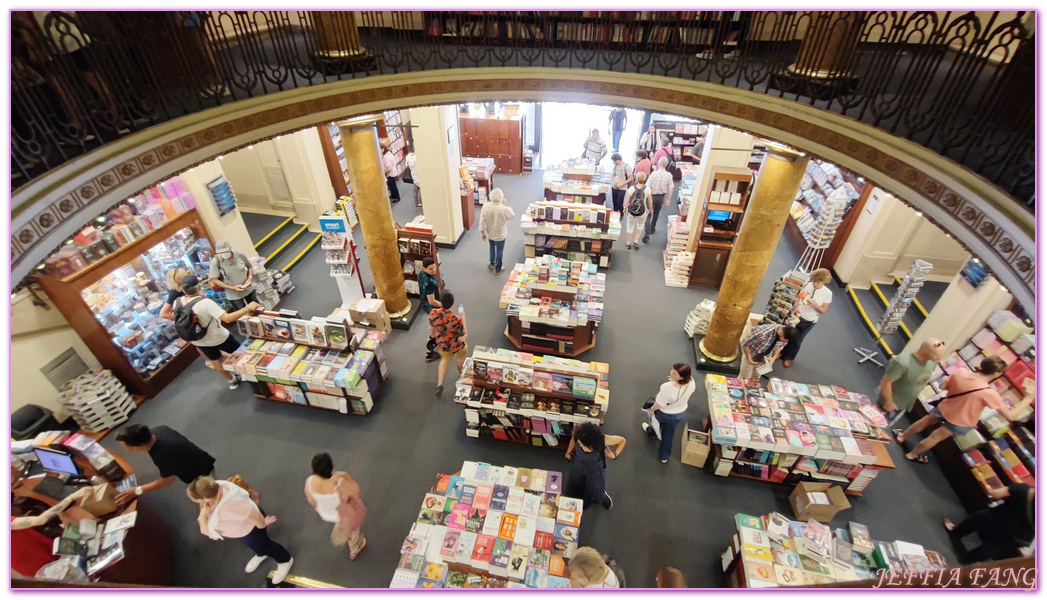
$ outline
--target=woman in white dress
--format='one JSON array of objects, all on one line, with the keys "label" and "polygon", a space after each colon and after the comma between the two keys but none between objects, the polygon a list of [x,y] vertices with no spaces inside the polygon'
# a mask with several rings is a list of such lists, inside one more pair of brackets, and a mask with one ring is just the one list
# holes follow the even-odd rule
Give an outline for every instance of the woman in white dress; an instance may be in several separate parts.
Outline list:
[{"label": "woman in white dress", "polygon": [[350,560],[355,559],[366,544],[366,540],[360,531],[368,510],[362,500],[359,485],[344,471],[333,471],[333,463],[331,457],[325,452],[312,457],[312,475],[306,479],[305,492],[307,500],[323,520],[334,524],[330,541],[336,546],[348,546]]}]

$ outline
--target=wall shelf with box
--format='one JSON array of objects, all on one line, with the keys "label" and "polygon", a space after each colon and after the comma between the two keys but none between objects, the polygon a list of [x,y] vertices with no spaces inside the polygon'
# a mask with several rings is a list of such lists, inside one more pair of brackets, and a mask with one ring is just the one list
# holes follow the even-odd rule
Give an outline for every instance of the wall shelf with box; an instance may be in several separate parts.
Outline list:
[{"label": "wall shelf with box", "polygon": [[471,437],[490,436],[501,440],[542,447],[565,448],[576,424],[589,423],[602,425],[609,405],[608,366],[604,364],[480,346],[476,348],[463,369],[463,373],[456,385],[455,402],[466,406],[466,434]]},{"label": "wall shelf with box", "polygon": [[601,267],[608,267],[613,244],[620,237],[621,227],[618,214],[608,208],[597,205],[579,205],[572,202],[533,202],[521,219],[521,228],[524,234],[525,258],[551,255],[568,260],[593,263]]},{"label": "wall shelf with box", "polygon": [[710,188],[698,217],[699,223],[699,234],[694,251],[695,257],[690,276],[690,284],[718,288],[721,282],[752,190],[754,178],[753,172],[746,167],[714,167],[710,183]]}]

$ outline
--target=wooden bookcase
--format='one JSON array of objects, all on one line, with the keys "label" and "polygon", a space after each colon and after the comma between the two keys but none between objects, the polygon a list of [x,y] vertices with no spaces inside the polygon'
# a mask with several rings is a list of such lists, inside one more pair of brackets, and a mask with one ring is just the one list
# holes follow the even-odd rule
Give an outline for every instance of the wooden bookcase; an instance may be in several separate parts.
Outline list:
[{"label": "wooden bookcase", "polygon": [[[444,286],[440,269],[440,263],[434,233],[402,228],[396,229],[398,246],[400,250],[402,267],[406,265],[407,261],[421,261],[427,257],[433,258],[437,267],[436,279],[441,291]],[[412,252],[410,244],[411,240],[428,242],[429,252]],[[408,280],[417,281],[417,273],[404,271],[404,278]],[[401,240],[407,241],[408,246],[405,252]],[[419,297],[419,293],[408,292],[410,296]]]},{"label": "wooden bookcase", "polygon": [[376,125],[377,134],[380,139],[384,139],[389,142],[391,150],[396,158],[396,171],[398,176],[404,172],[406,156],[408,152],[407,141],[399,110],[388,110],[384,112],[384,118],[378,121]]},{"label": "wooden bookcase", "polygon": [[471,117],[466,114],[459,114],[461,152],[463,157],[493,158],[495,162],[495,171],[499,173],[518,174],[523,173],[523,135],[525,120],[524,116],[503,118],[489,117]]},{"label": "wooden bookcase", "polygon": [[[63,278],[38,275],[33,277],[104,368],[111,370],[133,395],[149,398],[158,394],[186,368],[200,353],[190,344],[186,344],[177,354],[149,376],[144,376],[137,371],[123,351],[117,347],[109,330],[98,319],[81,294],[84,290],[118,270],[132,268],[136,273],[148,271],[143,263],[143,257],[150,249],[173,236],[182,229],[190,228],[197,239],[205,239],[212,249],[215,245],[194,208],[179,215],[162,226],[73,275]],[[158,273],[156,279],[149,281],[150,289],[156,287],[161,299],[166,297],[165,273]]]},{"label": "wooden bookcase", "polygon": [[714,167],[709,189],[706,193],[701,211],[698,215],[700,232],[695,249],[695,260],[691,271],[690,284],[718,288],[722,280],[752,189],[754,176],[749,168]]}]

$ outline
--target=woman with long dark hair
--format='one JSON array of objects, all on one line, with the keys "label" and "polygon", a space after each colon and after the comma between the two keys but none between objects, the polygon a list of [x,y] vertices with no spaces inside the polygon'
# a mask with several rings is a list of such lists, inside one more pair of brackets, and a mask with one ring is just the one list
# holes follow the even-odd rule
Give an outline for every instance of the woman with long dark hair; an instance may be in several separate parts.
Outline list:
[{"label": "woman with long dark hair", "polygon": [[596,424],[586,423],[575,428],[565,455],[571,464],[564,492],[566,496],[583,499],[583,510],[588,508],[593,502],[601,502],[605,508],[610,509],[613,503],[606,489],[605,474],[607,458],[616,459],[625,447],[626,441],[624,437],[615,435],[605,435]]},{"label": "woman with long dark hair", "polygon": [[691,375],[691,367],[684,363],[674,363],[665,383],[661,385],[658,394],[653,399],[653,405],[646,409],[659,424],[659,432],[646,422],[642,423],[642,429],[651,438],[660,438],[659,453],[659,459],[663,464],[667,463],[672,450],[674,434],[679,423],[685,419],[689,399],[695,389],[695,384]]},{"label": "woman with long dark hair", "polygon": [[333,461],[328,453],[319,453],[312,458],[312,475],[306,479],[305,492],[307,500],[323,520],[335,524],[330,537],[332,544],[339,547],[348,546],[350,560],[355,559],[367,543],[361,532],[362,525],[368,510],[361,499],[360,487],[346,471],[333,471]]}]

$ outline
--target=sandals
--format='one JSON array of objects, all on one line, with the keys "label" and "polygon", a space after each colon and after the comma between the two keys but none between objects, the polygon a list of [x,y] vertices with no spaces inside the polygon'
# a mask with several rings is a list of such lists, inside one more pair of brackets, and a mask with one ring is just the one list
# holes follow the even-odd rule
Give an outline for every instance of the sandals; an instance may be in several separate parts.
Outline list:
[{"label": "sandals", "polygon": [[899,428],[893,428],[892,432],[894,439],[898,444],[903,445],[906,443],[898,438],[904,433],[904,430]]},{"label": "sandals", "polygon": [[364,548],[366,546],[367,542],[366,538],[363,538],[358,548],[354,551],[350,550],[349,556],[350,560],[354,560]]},{"label": "sandals", "polygon": [[925,455],[922,454],[910,459],[906,454],[906,459],[912,462],[922,464],[926,464],[929,462],[929,458]]}]

